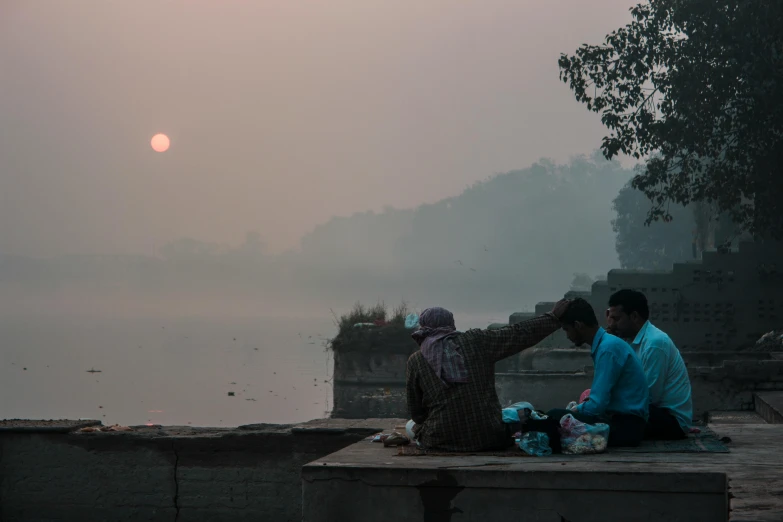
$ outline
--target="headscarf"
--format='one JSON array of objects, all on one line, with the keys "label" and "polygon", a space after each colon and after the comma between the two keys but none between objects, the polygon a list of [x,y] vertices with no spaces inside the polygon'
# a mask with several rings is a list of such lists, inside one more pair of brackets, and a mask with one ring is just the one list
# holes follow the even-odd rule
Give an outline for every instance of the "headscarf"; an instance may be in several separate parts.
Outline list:
[{"label": "headscarf", "polygon": [[455,327],[453,315],[450,311],[439,307],[425,309],[421,314],[419,320],[419,328],[412,333],[412,337],[420,346],[421,352],[438,377],[446,384],[453,383],[468,383],[468,373],[459,346],[449,339],[458,334]]}]

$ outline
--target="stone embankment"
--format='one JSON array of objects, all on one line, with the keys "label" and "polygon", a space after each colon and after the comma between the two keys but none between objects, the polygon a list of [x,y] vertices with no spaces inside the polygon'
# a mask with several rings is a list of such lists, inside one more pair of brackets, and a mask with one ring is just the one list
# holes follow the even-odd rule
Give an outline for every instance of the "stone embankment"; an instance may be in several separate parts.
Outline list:
[{"label": "stone embankment", "polygon": [[303,465],[339,450],[385,428],[391,420],[366,419],[359,421],[325,419],[294,425],[256,424],[232,429],[212,428],[145,426],[133,427],[133,431],[79,433],[79,428],[101,424],[96,421],[0,421],[0,520],[5,522],[38,520],[187,521],[300,521],[302,517],[300,473]]}]

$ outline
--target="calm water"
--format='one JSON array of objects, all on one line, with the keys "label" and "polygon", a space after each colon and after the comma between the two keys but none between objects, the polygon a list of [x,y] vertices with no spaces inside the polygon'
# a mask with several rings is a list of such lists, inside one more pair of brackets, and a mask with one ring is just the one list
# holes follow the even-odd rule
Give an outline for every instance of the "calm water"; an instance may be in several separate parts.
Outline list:
[{"label": "calm water", "polygon": [[[331,373],[331,361],[322,341],[335,331],[331,319],[226,319],[132,320],[48,319],[0,319],[0,343],[2,358],[0,369],[0,418],[96,418],[108,423],[136,424],[153,423],[159,424],[231,426],[259,422],[287,423],[322,417],[330,409],[331,387],[327,382]],[[87,373],[92,367],[101,373]]]},{"label": "calm water", "polygon": [[[258,422],[292,423],[328,416],[332,406],[332,360],[323,343],[336,332],[332,318],[296,319],[265,318],[257,319],[157,319],[15,318],[0,318],[0,418],[95,418],[109,424],[135,425],[148,423],[174,425],[215,426],[234,426]],[[508,315],[500,314],[495,317],[456,317],[461,328],[482,326]],[[101,373],[87,373],[92,368]]]}]

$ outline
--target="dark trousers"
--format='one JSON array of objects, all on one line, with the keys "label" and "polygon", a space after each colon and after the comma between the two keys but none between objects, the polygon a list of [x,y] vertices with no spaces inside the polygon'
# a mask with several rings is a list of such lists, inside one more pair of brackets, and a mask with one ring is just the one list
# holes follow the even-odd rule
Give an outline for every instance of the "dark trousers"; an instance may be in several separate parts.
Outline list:
[{"label": "dark trousers", "polygon": [[[615,447],[637,447],[644,438],[645,428],[645,422],[643,418],[635,415],[613,415],[609,422],[610,430],[608,445]],[[596,417],[563,409],[554,409],[547,412],[548,418],[543,420],[528,420],[525,426],[525,431],[535,431],[547,433],[553,453],[561,453],[561,444],[559,431],[561,418],[568,414],[573,415],[575,419],[588,424],[596,424],[605,422]]]},{"label": "dark trousers", "polygon": [[687,434],[682,429],[679,423],[670,410],[651,405],[649,408],[649,417],[645,432],[645,438],[653,440],[677,440],[686,438]]}]

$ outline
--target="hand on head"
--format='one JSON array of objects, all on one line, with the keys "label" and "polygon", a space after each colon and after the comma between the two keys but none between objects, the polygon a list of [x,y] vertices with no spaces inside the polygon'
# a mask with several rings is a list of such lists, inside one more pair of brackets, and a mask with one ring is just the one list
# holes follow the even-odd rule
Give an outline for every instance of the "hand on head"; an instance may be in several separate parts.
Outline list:
[{"label": "hand on head", "polygon": [[571,299],[562,299],[556,303],[553,308],[551,312],[555,317],[559,320],[566,311],[572,301]]}]

